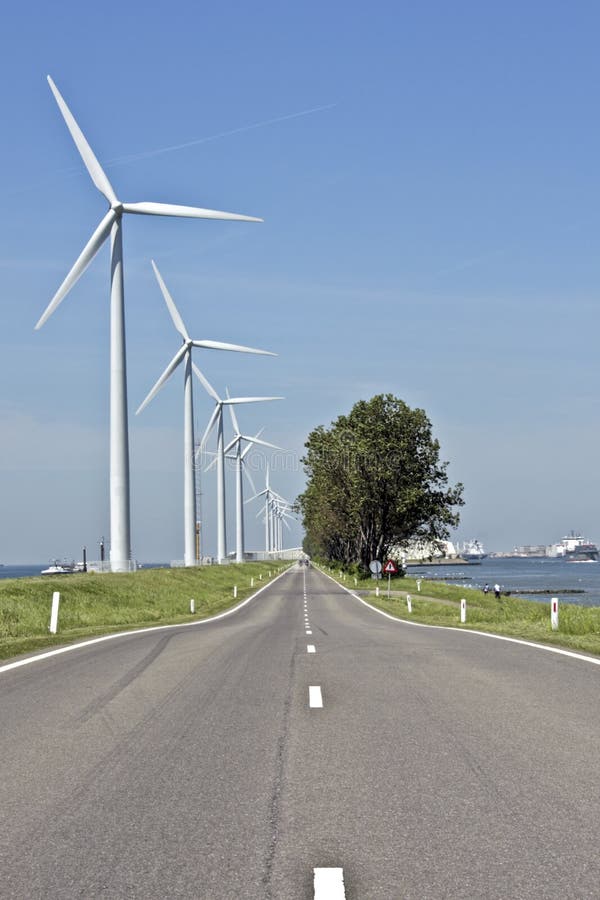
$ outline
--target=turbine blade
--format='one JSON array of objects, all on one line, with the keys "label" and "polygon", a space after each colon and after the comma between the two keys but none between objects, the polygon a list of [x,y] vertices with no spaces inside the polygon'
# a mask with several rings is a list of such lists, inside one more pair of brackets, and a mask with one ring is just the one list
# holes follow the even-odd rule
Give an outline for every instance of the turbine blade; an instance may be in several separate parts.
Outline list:
[{"label": "turbine blade", "polygon": [[261,218],[188,206],[151,202],[140,202],[136,203],[123,203],[123,210],[128,213],[197,218],[254,222],[263,222]]},{"label": "turbine blade", "polygon": [[84,272],[95,256],[108,236],[116,217],[114,210],[109,210],[104,217],[88,242],[41,317],[35,326],[36,330],[40,328],[55,310]]},{"label": "turbine blade", "polygon": [[241,457],[242,455],[242,461],[252,448],[252,443],[264,432],[264,427],[261,427],[255,436],[251,438],[245,440],[250,440],[250,442],[242,452]]},{"label": "turbine blade", "polygon": [[213,454],[213,458],[209,465],[205,467],[204,472],[207,472],[216,465],[217,461],[217,454]]},{"label": "turbine blade", "polygon": [[207,427],[201,440],[201,445],[205,445],[206,442],[216,422],[220,412],[221,407],[220,404],[217,404],[209,420]]},{"label": "turbine blade", "polygon": [[202,443],[203,442],[198,442],[196,446],[194,457],[197,462],[201,454],[208,456],[216,457],[217,454],[212,451],[208,451]]},{"label": "turbine blade", "polygon": [[186,342],[190,340],[189,335],[174,302],[154,261],[150,260],[156,277],[170,314],[176,329]]},{"label": "turbine blade", "polygon": [[254,492],[256,493],[256,487],[254,482],[250,474],[245,465],[243,465],[243,471],[245,476],[248,480],[251,487]]},{"label": "turbine blade", "polygon": [[217,403],[221,404],[221,399],[216,391],[208,381],[200,370],[195,363],[192,363],[192,367],[194,372],[200,381],[207,392]]},{"label": "turbine blade", "polygon": [[63,98],[49,74],[47,80],[70,133],[94,184],[111,205],[118,203],[118,199],[106,175]]},{"label": "turbine blade", "polygon": [[240,436],[251,445],[256,444],[283,452],[283,448],[273,444],[257,438],[243,435]]},{"label": "turbine blade", "polygon": [[247,455],[251,450],[253,445],[253,441],[247,444],[247,445],[242,452],[241,455],[242,460],[244,460]]},{"label": "turbine blade", "polygon": [[277,356],[277,354],[272,352],[239,345],[208,340],[194,340],[193,345],[200,348],[220,350],[242,352],[263,355]]},{"label": "turbine blade", "polygon": [[266,489],[265,489],[260,492],[256,494],[252,497],[246,500],[245,503],[246,504],[262,496],[266,493],[267,493]]},{"label": "turbine blade", "polygon": [[262,397],[228,398],[222,402],[227,405],[232,404],[237,404],[258,402],[269,401],[282,400],[286,398],[280,397]]},{"label": "turbine blade", "polygon": [[225,454],[229,453],[229,452],[235,445],[238,441],[240,436],[236,436],[225,446],[224,451]]},{"label": "turbine blade", "polygon": [[[235,416],[234,405],[229,404],[229,408],[230,416],[232,423],[233,429],[236,436],[240,436],[240,431],[239,426],[236,415]],[[227,391],[227,398],[230,399],[228,389]]]},{"label": "turbine blade", "polygon": [[182,361],[186,353],[189,352],[189,345],[183,345],[171,361],[165,370],[136,411],[136,415],[140,413],[150,402],[162,387]]}]

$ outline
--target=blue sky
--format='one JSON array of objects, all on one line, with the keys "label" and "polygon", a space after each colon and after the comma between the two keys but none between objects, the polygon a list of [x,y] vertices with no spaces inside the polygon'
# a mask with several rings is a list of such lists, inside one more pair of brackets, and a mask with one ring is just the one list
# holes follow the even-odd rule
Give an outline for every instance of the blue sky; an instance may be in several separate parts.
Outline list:
[{"label": "blue sky", "polygon": [[[597,3],[311,3],[109,3],[101,5],[21,3],[5,15],[0,87],[3,108],[1,241],[0,464],[0,562],[22,562],[77,555],[108,532],[108,251],[104,249],[43,329],[32,328],[104,213],[106,205],[86,173],[45,80],[51,73],[121,198],[190,204],[262,216],[260,225],[128,216],[124,236],[131,441],[133,552],[142,561],[182,558],[182,389],[177,375],[138,418],[132,414],[180,344],[149,267],[154,257],[192,335],[273,349],[276,359],[204,352],[195,359],[219,392],[285,394],[286,402],[239,410],[240,424],[291,451],[271,480],[279,492],[293,499],[303,486],[302,469],[288,460],[301,456],[306,434],[376,393],[390,392],[427,411],[453,479],[464,481],[466,502],[457,538],[479,537],[489,550],[557,540],[572,527],[600,541],[598,308],[600,219],[597,38],[600,16]],[[214,552],[213,474],[203,477],[206,552]],[[212,409],[198,384],[195,407],[200,430]],[[250,543],[259,547],[263,532],[252,510]]]}]

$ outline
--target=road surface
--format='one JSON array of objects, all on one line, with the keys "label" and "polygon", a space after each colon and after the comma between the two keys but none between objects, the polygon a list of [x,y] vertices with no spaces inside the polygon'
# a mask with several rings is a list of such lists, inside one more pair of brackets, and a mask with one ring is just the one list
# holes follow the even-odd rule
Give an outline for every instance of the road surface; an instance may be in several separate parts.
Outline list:
[{"label": "road surface", "polygon": [[0,898],[200,898],[208,900],[313,900],[316,870],[335,870],[331,889],[317,889],[320,900],[399,900],[403,898],[599,898],[600,889],[600,667],[544,651],[454,631],[424,628],[388,621],[316,570],[294,566],[238,612],[216,622],[122,637],[0,673]]}]

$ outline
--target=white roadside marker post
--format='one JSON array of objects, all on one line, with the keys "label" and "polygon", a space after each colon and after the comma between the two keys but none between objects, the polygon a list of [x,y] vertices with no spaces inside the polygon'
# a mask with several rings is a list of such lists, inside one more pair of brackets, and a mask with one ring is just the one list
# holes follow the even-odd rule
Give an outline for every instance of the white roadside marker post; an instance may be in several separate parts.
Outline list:
[{"label": "white roadside marker post", "polygon": [[254,587],[254,577],[251,578],[250,586],[253,587]]},{"label": "white roadside marker post", "polygon": [[192,597],[192,599],[190,599],[190,613],[194,614],[195,612],[195,601]]},{"label": "white roadside marker post", "polygon": [[421,580],[419,579],[417,579],[416,582],[418,592],[420,592],[421,586]]},{"label": "white roadside marker post", "polygon": [[57,630],[58,619],[58,615],[60,599],[60,592],[53,592],[50,623],[49,628],[50,633],[56,634]]},{"label": "white roadside marker post", "polygon": [[376,589],[376,597],[379,597],[379,587],[377,584]]},{"label": "white roadside marker post", "polygon": [[237,597],[237,585],[234,585],[233,592],[233,596],[235,600]]},{"label": "white roadside marker post", "polygon": [[408,593],[406,599],[407,605],[408,613],[412,613],[412,604],[411,597]]},{"label": "white roadside marker post", "polygon": [[466,599],[462,598],[460,602],[460,620],[462,624],[466,623]]},{"label": "white roadside marker post", "polygon": [[551,598],[551,624],[552,630],[558,630],[559,624],[559,618],[558,605],[559,603],[558,598],[554,597],[555,598]]},{"label": "white roadside marker post", "polygon": [[356,587],[358,583],[357,578],[355,575],[354,579],[354,583],[355,587]]}]

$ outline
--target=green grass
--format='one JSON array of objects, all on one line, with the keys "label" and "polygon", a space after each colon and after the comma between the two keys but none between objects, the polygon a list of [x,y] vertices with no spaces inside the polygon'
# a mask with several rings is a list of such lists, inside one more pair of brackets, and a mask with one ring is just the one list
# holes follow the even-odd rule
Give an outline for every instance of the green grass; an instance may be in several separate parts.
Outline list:
[{"label": "green grass", "polygon": [[[562,601],[559,606],[559,630],[553,632],[550,621],[550,598],[544,603],[511,596],[496,600],[493,594],[486,595],[480,590],[425,580],[421,580],[421,592],[417,590],[416,578],[406,577],[401,579],[391,579],[392,596],[387,600],[387,579],[380,580],[380,597],[375,596],[375,582],[369,578],[358,578],[357,590],[371,592],[365,598],[374,606],[400,618],[432,625],[441,625],[465,629],[480,630],[557,646],[600,656],[600,607],[586,607]],[[346,575],[345,580],[340,579],[340,568],[333,566],[330,575],[352,590],[355,586],[353,575]],[[463,626],[460,622],[460,599],[465,597],[467,604],[467,621]],[[406,593],[412,597],[412,615],[407,612]]]},{"label": "green grass", "polygon": [[[269,581],[269,570],[273,577],[290,564],[280,561],[246,563],[237,565],[184,568],[148,569],[129,574],[104,574],[84,573],[53,577],[49,576],[0,580],[0,659],[5,659],[24,653],[43,649],[51,645],[62,644],[86,637],[151,625],[183,623],[209,617],[230,608]],[[53,591],[59,591],[61,595],[57,635],[50,635],[48,631]],[[190,614],[190,601],[194,598],[196,613]],[[233,597],[233,585],[238,586],[237,601]],[[249,586],[254,577],[254,587]]]}]

